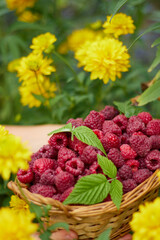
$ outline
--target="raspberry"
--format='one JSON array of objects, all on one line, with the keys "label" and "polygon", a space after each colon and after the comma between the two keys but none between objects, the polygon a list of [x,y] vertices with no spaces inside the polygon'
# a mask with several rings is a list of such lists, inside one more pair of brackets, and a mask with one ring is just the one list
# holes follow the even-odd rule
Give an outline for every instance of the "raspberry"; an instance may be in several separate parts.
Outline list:
[{"label": "raspberry", "polygon": [[141,131],[144,132],[145,130],[145,125],[144,123],[139,117],[135,116],[131,116],[128,122],[127,128],[126,131],[127,129],[127,134],[131,135],[135,132]]},{"label": "raspberry", "polygon": [[93,162],[92,164],[89,168],[90,174],[103,173],[103,172],[97,161]]},{"label": "raspberry", "polygon": [[148,136],[156,135],[160,135],[160,120],[158,119],[154,119],[152,120],[147,124],[146,133]]},{"label": "raspberry", "polygon": [[104,115],[106,121],[107,120],[112,120],[115,116],[119,114],[119,111],[112,106],[107,106],[109,105],[105,106],[105,108],[99,112]]},{"label": "raspberry", "polygon": [[107,154],[108,158],[109,159],[114,163],[117,168],[123,167],[121,166],[124,164],[124,160],[119,150],[115,148],[111,148],[113,149],[110,149],[108,155]]},{"label": "raspberry", "polygon": [[58,194],[54,194],[52,197],[52,199],[60,201],[61,194],[59,192]]},{"label": "raspberry", "polygon": [[137,159],[139,163],[139,167],[140,169],[147,168],[145,161],[145,158],[139,158]]},{"label": "raspberry", "polygon": [[121,144],[129,144],[129,135],[126,133],[122,133],[124,134],[120,136],[120,140]]},{"label": "raspberry", "polygon": [[115,134],[111,133],[106,133],[104,137],[103,137],[101,141],[103,146],[107,153],[109,150],[109,149],[114,148],[119,148],[120,144],[120,140],[119,139]]},{"label": "raspberry", "polygon": [[138,160],[130,159],[132,160],[128,160],[126,161],[126,165],[130,166],[132,168],[132,172],[136,172],[138,169],[140,164]]},{"label": "raspberry", "polygon": [[84,163],[78,158],[72,158],[72,159],[66,162],[65,166],[65,170],[70,173],[74,175],[74,176],[78,176],[78,175],[82,174],[82,173],[84,169]]},{"label": "raspberry", "polygon": [[148,178],[152,175],[152,172],[150,170],[146,169],[139,169],[139,170],[133,173],[133,178],[137,184],[139,184],[146,180]]},{"label": "raspberry", "polygon": [[87,117],[86,117],[84,121],[84,125],[92,129],[97,129],[101,130],[102,129],[102,125],[104,121],[105,120],[103,115],[98,112],[97,112],[93,110],[94,111],[91,111]]},{"label": "raspberry", "polygon": [[103,132],[101,130],[95,129],[93,131],[97,136],[100,140],[101,140],[103,136]]},{"label": "raspberry", "polygon": [[133,150],[141,157],[145,157],[147,155],[151,148],[151,142],[149,138],[147,136],[143,135],[132,135],[130,138],[130,145]]},{"label": "raspberry", "polygon": [[60,197],[60,201],[63,202],[70,194],[73,190],[74,187],[71,187],[69,188],[62,193]]},{"label": "raspberry", "polygon": [[126,193],[132,190],[137,187],[137,185],[134,179],[128,179],[123,181],[122,180],[123,188],[123,193]]},{"label": "raspberry", "polygon": [[45,197],[51,197],[56,193],[56,189],[52,186],[43,185],[39,184],[35,184],[37,185],[32,185],[29,190],[33,193],[39,194]]},{"label": "raspberry", "polygon": [[55,176],[55,184],[58,191],[62,193],[67,189],[71,187],[75,184],[75,180],[73,175],[67,172],[61,171],[63,172],[61,172]]},{"label": "raspberry", "polygon": [[41,176],[39,183],[41,183],[43,185],[54,185],[54,179],[55,175],[54,170],[50,169],[49,169],[45,171]]},{"label": "raspberry", "polygon": [[40,175],[46,171],[48,169],[53,169],[55,164],[55,160],[54,162],[53,159],[45,158],[39,158],[41,159],[36,159],[33,165],[33,171],[39,175]]},{"label": "raspberry", "polygon": [[26,183],[24,184],[32,182],[34,175],[31,169],[29,168],[30,169],[26,170],[19,169],[17,174],[18,180],[22,183]]},{"label": "raspberry", "polygon": [[57,167],[57,169],[55,171],[55,175],[60,174],[58,173],[62,172],[64,171],[60,168],[62,167]]},{"label": "raspberry", "polygon": [[136,132],[135,132],[131,135],[133,136],[137,136],[138,135],[143,136],[141,135],[146,136],[140,131]]},{"label": "raspberry", "polygon": [[119,168],[118,172],[118,176],[123,180],[126,180],[132,178],[133,173],[132,172],[132,168],[129,166],[125,164],[120,168]]},{"label": "raspberry", "polygon": [[102,129],[104,136],[107,132],[111,133],[114,133],[115,135],[120,136],[122,135],[122,131],[121,131],[120,127],[111,120],[107,120],[105,121],[104,122],[102,128]]},{"label": "raspberry", "polygon": [[122,114],[123,115],[117,115],[113,120],[113,122],[117,124],[121,129],[123,132],[126,128],[128,123],[128,120],[126,116]]},{"label": "raspberry", "polygon": [[67,122],[68,123],[66,124],[71,123],[73,128],[74,125],[75,128],[81,126],[83,126],[84,123],[82,118],[78,118],[74,119],[72,118],[68,120]]},{"label": "raspberry", "polygon": [[153,150],[149,152],[149,153],[145,158],[145,162],[148,169],[153,171],[160,168],[160,152],[157,150]]},{"label": "raspberry", "polygon": [[65,147],[64,147],[60,149],[58,153],[58,165],[63,169],[65,169],[65,162],[66,162],[72,159],[73,158],[77,157],[76,156],[75,152],[72,151],[72,150]]},{"label": "raspberry", "polygon": [[69,148],[73,149],[75,151],[80,155],[81,155],[84,149],[84,148],[88,145],[84,143],[79,140],[75,137],[74,138],[73,142],[70,138],[69,141]]},{"label": "raspberry", "polygon": [[134,159],[137,155],[137,154],[128,144],[124,144],[120,146],[120,150],[123,158],[126,159]]},{"label": "raspberry", "polygon": [[96,148],[92,146],[89,146],[85,147],[81,156],[81,160],[86,164],[91,164],[95,161],[97,161],[97,153],[95,149]]},{"label": "raspberry", "polygon": [[146,112],[142,112],[137,115],[140,119],[141,117],[141,119],[145,124],[149,124],[147,123],[152,120],[152,117],[150,113]]},{"label": "raspberry", "polygon": [[152,147],[152,149],[160,149],[160,135],[152,135],[150,138],[151,143]]},{"label": "raspberry", "polygon": [[39,174],[35,173],[34,174],[33,184],[35,184],[39,183],[40,179],[41,176]]},{"label": "raspberry", "polygon": [[53,147],[48,144],[47,145],[43,145],[37,152],[32,154],[31,159],[32,159],[31,164],[32,167],[32,163],[34,162],[34,160],[41,158],[45,158],[56,159],[57,157],[57,155],[58,151]]},{"label": "raspberry", "polygon": [[58,150],[62,147],[66,147],[68,145],[68,141],[67,134],[65,133],[56,133],[58,134],[53,134],[48,141],[48,143],[56,149]]}]

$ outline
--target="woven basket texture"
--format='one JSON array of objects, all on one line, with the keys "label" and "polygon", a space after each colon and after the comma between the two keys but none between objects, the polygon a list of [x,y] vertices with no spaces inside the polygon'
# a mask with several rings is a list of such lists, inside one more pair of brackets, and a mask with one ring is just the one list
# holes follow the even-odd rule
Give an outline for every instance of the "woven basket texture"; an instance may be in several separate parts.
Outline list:
[{"label": "woven basket texture", "polygon": [[[157,170],[146,180],[131,191],[123,195],[123,197],[120,209],[118,210],[112,201],[91,205],[87,206],[77,205],[64,205],[60,202],[51,198],[47,198],[42,196],[38,194],[31,193],[23,184],[22,189],[24,194],[29,201],[41,206],[42,205],[51,205],[52,207],[49,213],[49,223],[50,225],[57,222],[66,222],[70,225],[70,229],[76,231],[80,239],[94,239],[99,236],[101,232],[102,232],[108,228],[111,228],[111,239],[116,240],[130,231],[129,223],[132,217],[132,214],[138,210],[139,205],[146,201],[150,201],[156,198],[158,194],[160,183],[157,176]],[[11,181],[8,184],[8,188],[12,190],[16,195],[25,200],[19,188],[15,182]]]}]

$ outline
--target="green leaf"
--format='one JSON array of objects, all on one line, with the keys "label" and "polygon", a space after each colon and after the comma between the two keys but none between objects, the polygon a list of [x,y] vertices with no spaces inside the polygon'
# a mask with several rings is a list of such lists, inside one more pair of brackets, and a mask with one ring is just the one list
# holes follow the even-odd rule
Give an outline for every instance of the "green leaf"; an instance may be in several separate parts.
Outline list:
[{"label": "green leaf", "polygon": [[41,240],[46,240],[50,239],[51,233],[51,232],[47,230],[48,231],[46,231],[41,234],[39,235],[41,236],[39,236]]},{"label": "green leaf", "polygon": [[160,98],[160,82],[159,80],[157,81],[142,93],[140,97],[139,97],[137,101],[138,101],[139,104],[137,105],[142,106],[157,99],[159,96]]},{"label": "green leaf", "polygon": [[117,169],[113,162],[107,158],[98,154],[97,156],[98,158],[98,163],[102,169],[104,174],[111,178],[115,178],[117,174]]},{"label": "green leaf", "polygon": [[128,49],[128,50],[135,44],[138,39],[139,39],[144,35],[155,30],[159,29],[160,27],[160,23],[156,23],[152,25],[141,34],[132,42]]},{"label": "green leaf", "polygon": [[43,205],[44,216],[48,216],[49,209],[50,211],[52,207],[51,205],[45,205],[47,206]]},{"label": "green leaf", "polygon": [[58,228],[62,228],[68,231],[69,231],[69,225],[67,223],[63,222],[60,222],[56,223],[52,225],[48,228],[48,230],[53,231],[54,231]]},{"label": "green leaf", "polygon": [[122,102],[118,102],[114,101],[114,103],[120,112],[122,113],[128,118],[134,115],[136,115],[140,112],[142,111],[139,107],[135,106],[132,106],[130,101]]},{"label": "green leaf", "polygon": [[150,67],[149,66],[148,72],[150,72],[156,67],[157,67],[158,64],[160,64],[160,46],[157,51],[156,56],[153,62]]},{"label": "green leaf", "polygon": [[121,182],[119,180],[115,179],[111,182],[110,194],[111,198],[115,205],[116,205],[117,209],[121,208],[120,207],[121,202],[123,193],[123,186]]},{"label": "green leaf", "polygon": [[34,212],[36,216],[39,220],[43,215],[43,211],[41,207],[31,202],[30,205],[30,210],[33,214]]},{"label": "green leaf", "polygon": [[160,44],[160,37],[158,38],[152,43],[151,47],[155,47],[155,46]]},{"label": "green leaf", "polygon": [[111,228],[110,228],[106,230],[100,234],[98,238],[95,239],[97,240],[110,240],[110,238]]},{"label": "green leaf", "polygon": [[70,195],[68,197],[63,203],[66,204],[84,204],[89,205],[99,203],[103,201],[107,196],[110,190],[110,184],[107,180],[105,176],[101,174],[92,174],[87,176],[86,176],[79,179]]},{"label": "green leaf", "polygon": [[8,9],[0,9],[0,17],[10,12]]},{"label": "green leaf", "polygon": [[81,141],[87,144],[98,148],[99,149],[106,155],[106,153],[101,142],[95,133],[89,128],[85,126],[81,126],[76,128],[73,130],[73,135],[74,135]]},{"label": "green leaf", "polygon": [[116,5],[113,11],[112,16],[110,20],[110,23],[113,17],[120,9],[128,0],[119,0]]},{"label": "green leaf", "polygon": [[69,123],[68,124],[64,126],[49,133],[47,134],[50,135],[62,132],[72,132],[72,125],[73,124]]}]

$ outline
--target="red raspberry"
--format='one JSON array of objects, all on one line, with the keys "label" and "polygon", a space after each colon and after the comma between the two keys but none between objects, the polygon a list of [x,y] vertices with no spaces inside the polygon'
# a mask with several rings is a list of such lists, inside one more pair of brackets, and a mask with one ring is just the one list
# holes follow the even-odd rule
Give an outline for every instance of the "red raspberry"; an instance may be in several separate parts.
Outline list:
[{"label": "red raspberry", "polygon": [[138,160],[130,159],[132,160],[128,160],[126,161],[126,165],[130,166],[132,168],[132,172],[136,172],[138,169],[140,164]]},{"label": "red raspberry", "polygon": [[55,174],[54,170],[50,169],[47,170],[41,175],[39,183],[41,183],[43,185],[54,185],[54,180]]},{"label": "red raspberry", "polygon": [[66,162],[65,166],[65,170],[70,173],[74,175],[74,176],[78,176],[78,175],[82,174],[82,173],[84,169],[84,163],[79,159],[81,158],[72,158],[72,159]]},{"label": "red raspberry", "polygon": [[97,155],[96,148],[92,146],[88,146],[86,147],[85,147],[81,156],[81,160],[86,164],[91,164],[95,161],[97,161]]},{"label": "red raspberry", "polygon": [[126,159],[134,159],[137,155],[137,154],[128,144],[124,144],[120,146],[120,150],[123,158]]},{"label": "red raspberry", "polygon": [[58,165],[63,169],[65,169],[65,163],[73,158],[77,157],[76,156],[75,152],[72,151],[72,150],[65,147],[64,147],[60,149],[58,153]]},{"label": "red raspberry", "polygon": [[152,135],[150,138],[151,143],[152,147],[152,149],[160,149],[160,135]]},{"label": "red raspberry", "polygon": [[152,120],[152,117],[150,113],[146,112],[142,112],[137,115],[140,119],[141,117],[141,119],[145,124],[149,124],[147,123]]},{"label": "red raspberry", "polygon": [[113,149],[110,149],[108,155],[107,154],[108,158],[109,159],[114,163],[117,168],[123,167],[121,166],[124,164],[124,160],[119,150],[115,148],[111,148]]},{"label": "red raspberry", "polygon": [[55,171],[55,175],[60,174],[58,173],[62,172],[64,171],[60,168],[62,167],[57,167],[57,169]]},{"label": "red raspberry", "polygon": [[75,182],[74,176],[71,174],[67,172],[61,171],[63,172],[61,172],[55,176],[55,184],[58,191],[62,193],[67,189],[73,186],[74,186]]},{"label": "red raspberry", "polygon": [[160,120],[158,119],[154,119],[152,120],[147,124],[146,133],[148,136],[156,135],[160,135]]},{"label": "red raspberry", "polygon": [[22,183],[26,183],[24,184],[32,182],[34,175],[31,169],[29,168],[30,169],[26,170],[19,169],[17,174],[18,180]]},{"label": "red raspberry", "polygon": [[56,193],[56,189],[52,186],[43,185],[39,184],[35,184],[37,185],[32,185],[29,190],[33,193],[39,194],[45,197],[51,197]]},{"label": "red raspberry", "polygon": [[145,158],[145,162],[148,169],[153,171],[160,168],[160,152],[157,150],[153,150],[149,152],[149,153]]},{"label": "red raspberry", "polygon": [[135,116],[131,116],[128,122],[128,125],[126,131],[127,129],[127,134],[131,135],[135,132],[141,131],[144,132],[145,130],[145,125],[144,123],[139,117]]},{"label": "red raspberry", "polygon": [[74,187],[71,187],[69,188],[62,193],[60,197],[60,201],[63,202],[70,194],[73,190]]},{"label": "red raspberry", "polygon": [[141,135],[145,136],[146,135],[141,132],[140,131],[136,132],[135,132],[131,135],[133,136],[137,135],[136,136],[138,135],[143,136]]},{"label": "red raspberry", "polygon": [[117,124],[121,129],[123,132],[126,128],[128,123],[128,120],[126,116],[122,114],[121,115],[117,115],[113,120],[113,122]]},{"label": "red raspberry", "polygon": [[109,133],[113,133],[118,136],[121,136],[122,135],[122,131],[121,131],[120,127],[111,120],[107,120],[105,121],[104,122],[102,128],[103,133],[104,135],[109,132]]},{"label": "red raspberry", "polygon": [[53,159],[57,158],[57,155],[58,151],[53,147],[48,144],[47,145],[43,145],[37,152],[32,154],[32,160],[35,160],[41,158],[49,158]]},{"label": "red raspberry", "polygon": [[92,129],[97,129],[101,130],[102,129],[102,125],[104,121],[105,120],[103,115],[98,112],[97,112],[93,110],[94,111],[91,111],[87,117],[86,117],[84,121],[84,125]]},{"label": "red raspberry", "polygon": [[69,141],[69,148],[71,148],[72,149],[80,155],[81,155],[84,149],[84,148],[88,145],[84,143],[79,140],[75,137],[74,138],[73,142],[70,138]]},{"label": "red raspberry", "polygon": [[106,133],[104,137],[103,137],[101,141],[104,148],[107,153],[109,150],[109,149],[114,148],[119,148],[120,144],[120,140],[119,139],[115,134],[111,133]]},{"label": "red raspberry", "polygon": [[130,145],[133,150],[141,157],[145,157],[147,155],[151,148],[151,142],[149,138],[147,136],[143,135],[132,135],[130,138]]},{"label": "red raspberry", "polygon": [[82,118],[78,118],[74,119],[72,118],[68,120],[67,122],[68,123],[66,124],[71,123],[73,128],[74,125],[75,128],[81,126],[83,126],[84,123]]},{"label": "red raspberry", "polygon": [[133,173],[133,178],[137,184],[139,184],[146,180],[148,178],[152,175],[152,172],[150,170],[146,169],[139,169],[139,170]]},{"label": "red raspberry", "polygon": [[29,187],[29,191],[33,193],[37,193],[38,189],[41,185],[40,183],[35,183],[37,184],[34,184]]},{"label": "red raspberry", "polygon": [[35,184],[39,183],[40,179],[41,176],[39,174],[35,173],[34,174],[33,184]]},{"label": "red raspberry", "polygon": [[93,131],[97,136],[100,140],[101,140],[103,136],[103,132],[101,130],[95,129]]},{"label": "red raspberry", "polygon": [[128,179],[123,181],[122,180],[123,188],[123,192],[124,194],[132,190],[137,187],[137,185],[134,179]]},{"label": "red raspberry", "polygon": [[54,169],[55,161],[52,160],[54,159],[44,158],[39,158],[41,159],[36,159],[33,165],[33,171],[39,175],[43,175],[41,174],[43,173],[48,169]]},{"label": "red raspberry", "polygon": [[52,196],[52,199],[60,201],[61,194],[59,193],[55,194]]},{"label": "red raspberry", "polygon": [[125,164],[120,168],[119,168],[118,172],[118,176],[123,180],[126,180],[132,178],[133,173],[132,172],[132,168],[129,166]]},{"label": "red raspberry", "polygon": [[121,144],[129,144],[129,135],[126,133],[122,133],[124,134],[120,136],[120,140]]},{"label": "red raspberry", "polygon": [[119,114],[119,111],[112,106],[105,106],[105,108],[99,112],[104,115],[106,121],[107,120],[112,120],[115,116]]},{"label": "red raspberry", "polygon": [[58,134],[53,134],[48,141],[48,143],[56,149],[58,150],[62,147],[66,147],[68,144],[68,140],[67,133],[56,133]]},{"label": "red raspberry", "polygon": [[95,162],[93,162],[91,166],[89,168],[90,174],[103,173],[103,172],[100,166],[96,160]]}]

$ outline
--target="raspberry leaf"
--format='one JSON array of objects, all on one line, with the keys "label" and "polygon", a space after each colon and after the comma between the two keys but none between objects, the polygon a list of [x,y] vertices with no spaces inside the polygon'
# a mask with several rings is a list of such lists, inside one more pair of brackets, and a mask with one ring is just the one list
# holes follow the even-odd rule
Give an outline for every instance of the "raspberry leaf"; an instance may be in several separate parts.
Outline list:
[{"label": "raspberry leaf", "polygon": [[108,229],[101,233],[98,238],[95,239],[97,240],[110,240],[110,238],[111,228],[108,228]]},{"label": "raspberry leaf", "polygon": [[62,132],[72,132],[73,128],[72,130],[72,125],[73,124],[69,123],[68,124],[64,126],[49,133],[47,134],[50,135]]},{"label": "raspberry leaf", "polygon": [[115,178],[117,174],[117,169],[113,162],[107,158],[98,154],[97,156],[98,160],[98,163],[102,169],[104,174],[111,178]]},{"label": "raspberry leaf", "polygon": [[62,228],[66,230],[67,231],[69,231],[69,225],[67,223],[63,222],[60,222],[56,223],[52,225],[49,227],[48,226],[48,230],[53,231],[54,231],[58,228]]},{"label": "raspberry leaf", "polygon": [[104,175],[100,174],[92,174],[81,178],[75,185],[74,189],[73,190],[66,200],[62,203],[65,204],[84,204],[89,205],[99,203],[103,201],[107,196],[110,190],[110,184]]},{"label": "raspberry leaf", "polygon": [[81,141],[85,143],[94,147],[96,147],[100,150],[106,155],[106,153],[101,142],[95,133],[89,128],[85,126],[81,126],[76,128],[73,130],[73,135],[74,135]]},{"label": "raspberry leaf", "polygon": [[114,103],[120,112],[124,114],[127,118],[129,118],[134,115],[136,115],[142,111],[143,110],[139,108],[139,107],[131,105],[131,102],[130,101],[122,102],[118,102],[114,101]]},{"label": "raspberry leaf", "polygon": [[117,208],[118,209],[120,208],[121,200],[122,200],[123,190],[122,191],[123,187],[122,184],[119,180],[115,179],[111,182],[110,194],[112,201],[113,201]]}]

